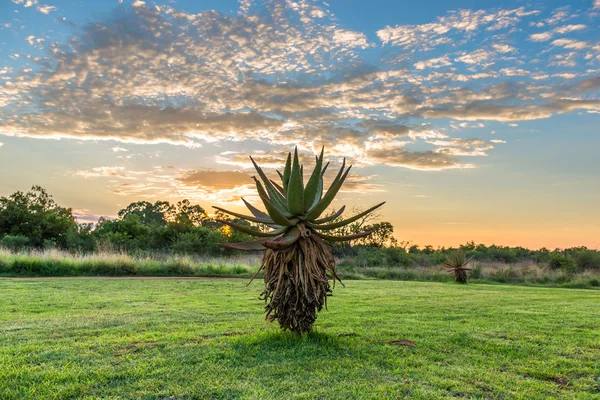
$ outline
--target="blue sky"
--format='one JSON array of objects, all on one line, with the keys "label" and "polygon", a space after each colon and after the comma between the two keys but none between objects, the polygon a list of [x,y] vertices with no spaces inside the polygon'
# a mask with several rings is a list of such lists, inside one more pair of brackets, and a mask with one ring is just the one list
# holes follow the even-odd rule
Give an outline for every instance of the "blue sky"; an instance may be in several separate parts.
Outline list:
[{"label": "blue sky", "polygon": [[252,196],[251,171],[246,155],[252,153],[273,170],[296,144],[307,161],[323,144],[335,164],[345,157],[357,167],[341,200],[357,208],[388,199],[380,217],[395,224],[397,238],[421,244],[454,245],[468,240],[535,247],[600,246],[599,180],[600,64],[600,1],[440,1],[409,3],[393,1],[169,1],[87,1],[15,0],[0,4],[0,196],[38,184],[47,187],[59,201],[74,207],[81,220],[93,220],[102,215],[112,216],[131,201],[188,198],[206,207],[216,203],[239,207],[239,196]]}]

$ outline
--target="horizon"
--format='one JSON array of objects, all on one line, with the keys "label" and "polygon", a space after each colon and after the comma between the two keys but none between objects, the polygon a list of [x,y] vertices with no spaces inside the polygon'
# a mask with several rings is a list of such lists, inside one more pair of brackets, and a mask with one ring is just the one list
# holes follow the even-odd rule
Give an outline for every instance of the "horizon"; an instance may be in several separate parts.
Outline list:
[{"label": "horizon", "polygon": [[101,216],[113,217],[131,202],[188,199],[212,213],[212,204],[242,211],[241,196],[254,202],[251,155],[272,174],[284,165],[285,155],[297,145],[307,167],[314,165],[314,155],[325,145],[325,158],[339,166],[344,156],[355,167],[337,203],[364,209],[386,200],[380,219],[394,224],[396,239],[421,246],[454,247],[468,242],[549,249],[582,246],[600,250],[600,156],[600,0],[570,1],[513,1],[509,7],[499,1],[458,1],[454,9],[439,0],[406,9],[391,1],[218,1],[145,1],[81,2],[44,0],[11,0],[0,7],[0,141],[0,197],[38,185],[47,189],[60,206],[72,207],[79,222],[95,222]]}]

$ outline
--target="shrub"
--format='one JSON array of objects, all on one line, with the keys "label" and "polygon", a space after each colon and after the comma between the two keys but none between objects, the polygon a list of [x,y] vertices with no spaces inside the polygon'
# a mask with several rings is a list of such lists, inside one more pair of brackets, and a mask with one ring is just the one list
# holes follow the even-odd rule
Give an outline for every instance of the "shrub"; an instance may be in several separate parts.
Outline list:
[{"label": "shrub", "polygon": [[29,248],[31,243],[29,238],[25,236],[19,235],[7,235],[2,238],[1,242],[1,246],[6,248],[12,251],[21,251]]},{"label": "shrub", "polygon": [[474,263],[474,264],[471,270],[468,274],[468,277],[471,279],[481,279],[483,275],[483,273],[482,266],[478,263]]},{"label": "shrub", "polygon": [[595,251],[589,250],[584,250],[576,253],[574,257],[576,263],[579,270],[595,269],[600,270],[600,253]]},{"label": "shrub", "polygon": [[554,270],[560,270],[564,271],[568,273],[573,273],[577,271],[578,267],[575,261],[571,256],[567,255],[563,255],[559,253],[553,253],[550,257],[549,263],[549,267]]}]

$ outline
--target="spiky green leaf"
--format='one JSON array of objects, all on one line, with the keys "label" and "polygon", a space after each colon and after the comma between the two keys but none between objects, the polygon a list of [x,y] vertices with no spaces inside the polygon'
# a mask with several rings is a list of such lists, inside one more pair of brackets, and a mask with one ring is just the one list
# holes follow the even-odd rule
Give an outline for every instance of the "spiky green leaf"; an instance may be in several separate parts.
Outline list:
[{"label": "spiky green leaf", "polygon": [[286,232],[289,227],[283,226],[280,228],[272,231],[266,232],[261,232],[246,226],[241,225],[228,221],[218,219],[215,221],[229,226],[234,229],[239,231],[253,236],[262,237],[274,237],[282,234]]},{"label": "spiky green leaf", "polygon": [[314,221],[315,224],[320,224],[324,223],[329,222],[339,217],[343,213],[345,209],[345,205],[344,205],[336,212],[330,216],[317,220]]},{"label": "spiky green leaf", "polygon": [[285,166],[284,171],[282,178],[282,185],[286,194],[288,189],[289,181],[291,173],[291,153],[288,153]]},{"label": "spiky green leaf", "polygon": [[217,244],[221,247],[227,248],[244,251],[260,251],[265,249],[265,246],[255,239],[251,241],[235,243],[223,243]]},{"label": "spiky green leaf", "polygon": [[282,249],[290,246],[296,242],[300,237],[300,231],[296,225],[287,231],[284,235],[276,239],[264,242],[264,246],[270,248],[274,250]]},{"label": "spiky green leaf", "polygon": [[279,207],[283,213],[287,208],[287,203],[285,199],[284,195],[277,191],[277,190],[272,184],[270,179],[266,175],[263,170],[259,167],[250,155],[250,158],[264,185],[264,189],[265,188],[271,201]]},{"label": "spiky green leaf", "polygon": [[242,199],[242,200],[251,213],[257,218],[266,219],[270,219],[269,215],[258,209],[248,202],[243,198]]},{"label": "spiky green leaf", "polygon": [[373,231],[364,231],[359,233],[343,236],[338,236],[326,235],[319,232],[316,232],[317,235],[322,238],[330,242],[337,242],[348,241],[357,239],[368,236],[373,233],[371,232]]},{"label": "spiky green leaf", "polygon": [[289,219],[271,202],[269,198],[262,196],[260,196],[270,217],[273,221],[279,225],[286,226],[292,226],[296,224],[293,221]]},{"label": "spiky green leaf", "polygon": [[289,211],[294,215],[299,215],[303,213],[304,201],[304,189],[301,171],[301,167],[299,163],[297,148],[296,147],[294,154],[293,162],[287,192],[287,202]]},{"label": "spiky green leaf", "polygon": [[317,196],[319,187],[319,183],[322,179],[321,176],[322,170],[322,166],[324,151],[324,147],[323,147],[319,157],[316,158],[316,165],[307,183],[304,194],[304,206],[303,210],[306,212],[315,204],[315,200]]},{"label": "spiky green leaf", "polygon": [[347,219],[333,223],[324,225],[320,225],[315,223],[308,223],[311,227],[316,229],[323,230],[330,230],[338,228],[349,224],[356,221],[372,212],[386,203],[382,202],[366,210]]},{"label": "spiky green leaf", "polygon": [[279,184],[272,180],[270,180],[274,187],[279,191],[281,195],[285,196],[285,194],[284,190]]},{"label": "spiky green leaf", "polygon": [[270,225],[274,224],[274,221],[270,218],[258,218],[231,211],[222,208],[217,206],[212,207],[222,212],[233,216],[237,218],[238,218],[252,222],[266,224],[266,225]]},{"label": "spiky green leaf", "polygon": [[[260,181],[255,177],[253,177],[253,180],[254,178],[258,193],[261,198],[266,198],[270,200],[270,196],[267,193]],[[278,202],[271,202],[277,209],[280,213],[287,217],[291,217],[293,215],[287,210],[287,206],[283,206]],[[267,211],[268,213],[268,208]]]},{"label": "spiky green leaf", "polygon": [[306,220],[309,221],[313,220],[319,217],[331,203],[337,194],[344,182],[349,173],[351,166],[346,169],[343,175],[335,180],[329,188],[326,193],[320,201],[306,213]]}]

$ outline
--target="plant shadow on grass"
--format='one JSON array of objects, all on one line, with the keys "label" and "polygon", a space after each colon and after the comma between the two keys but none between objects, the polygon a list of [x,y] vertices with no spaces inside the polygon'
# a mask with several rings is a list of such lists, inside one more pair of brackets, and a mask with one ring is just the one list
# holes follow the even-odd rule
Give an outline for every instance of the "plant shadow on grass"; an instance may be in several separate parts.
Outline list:
[{"label": "plant shadow on grass", "polygon": [[329,333],[317,330],[307,334],[299,335],[289,332],[269,330],[236,336],[232,336],[223,344],[226,352],[230,351],[238,364],[255,365],[259,363],[286,363],[290,362],[311,364],[325,359],[329,362],[335,364],[336,360],[342,360],[357,362],[363,362],[377,353],[384,357],[393,353],[397,353],[400,348],[399,346],[389,346],[387,342],[380,342],[353,334]]}]

